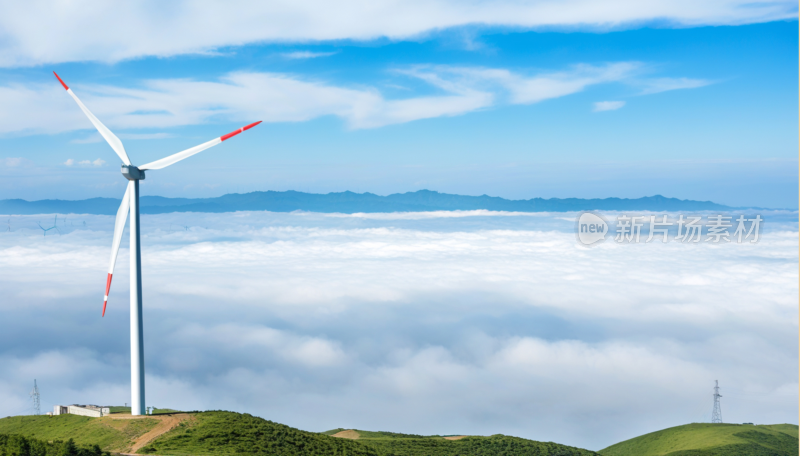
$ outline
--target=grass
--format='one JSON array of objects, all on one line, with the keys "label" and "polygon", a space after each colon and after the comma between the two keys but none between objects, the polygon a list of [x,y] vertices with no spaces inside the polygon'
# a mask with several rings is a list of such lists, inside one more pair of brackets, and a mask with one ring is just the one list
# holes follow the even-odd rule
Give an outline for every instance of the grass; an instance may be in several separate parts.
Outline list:
[{"label": "grass", "polygon": [[45,416],[23,416],[9,417],[0,419],[0,434],[16,434],[44,441],[67,440],[71,438],[79,445],[97,445],[104,450],[109,451],[123,450],[129,448],[131,440],[143,434],[151,429],[157,424],[156,420],[147,418],[132,420],[115,420],[108,418],[94,418],[72,415]]},{"label": "grass", "polygon": [[[430,438],[425,436],[412,434],[405,434],[382,431],[373,431],[353,430],[359,434],[359,439],[373,439],[388,438],[392,439],[425,438]],[[322,432],[322,434],[329,435],[333,435],[348,429],[339,428],[333,430]]]},{"label": "grass", "polygon": [[[121,406],[109,406],[109,410],[111,414],[118,413],[131,413],[131,407]],[[180,413],[180,411],[172,409],[166,408],[155,408],[151,411],[153,415],[159,414]]]},{"label": "grass", "polygon": [[[606,448],[599,453],[549,442],[540,442],[502,435],[470,436],[457,440],[448,440],[441,436],[426,436],[385,432],[350,430],[358,439],[335,438],[331,436],[346,429],[341,428],[319,433],[307,432],[246,414],[218,411],[214,412],[189,412],[193,416],[138,451],[142,454],[177,455],[239,455],[316,456],[320,455],[349,456],[595,456],[781,456],[798,455],[798,426],[789,424],[773,425],[693,424],[666,429],[631,439]],[[43,442],[66,441],[72,438],[77,445],[87,447],[97,445],[105,451],[126,451],[132,446],[131,442],[158,424],[158,419],[144,416],[137,419],[92,418],[73,415],[54,416],[19,416],[0,419],[0,435],[18,435]],[[155,413],[174,412],[170,409],[156,409]],[[0,454],[17,454],[0,449]]]},{"label": "grass", "polygon": [[756,456],[760,455],[779,456],[797,455],[799,450],[798,445],[798,426],[786,424],[774,425],[751,425],[694,423],[666,429],[637,437],[611,446],[600,451],[603,456],[714,456],[718,455],[733,456]]},{"label": "grass", "polygon": [[147,446],[138,451],[142,454],[196,455],[222,455],[237,454],[260,455],[314,455],[380,456],[375,449],[350,440],[335,438],[321,434],[303,431],[246,414],[217,411],[195,413],[193,422],[184,422],[175,429],[163,435]]},{"label": "grass", "polygon": [[72,439],[65,442],[58,441],[52,442],[48,442],[32,438],[28,438],[18,435],[6,435],[0,434],[0,455],[7,456],[110,456],[109,452],[104,452],[96,445],[89,447],[83,447],[75,444]]},{"label": "grass", "polygon": [[181,411],[167,408],[155,408],[151,411],[153,415],[165,414],[182,413]]},{"label": "grass", "polygon": [[[465,455],[484,456],[496,455],[513,456],[592,456],[598,454],[591,451],[550,442],[541,442],[502,435],[495,435],[487,437],[477,436],[470,436],[457,440],[448,440],[439,435],[429,436],[357,430],[351,430],[358,433],[358,443],[375,448],[380,455],[407,456],[461,456]],[[346,430],[339,428],[322,433],[328,435],[333,435]]]},{"label": "grass", "polygon": [[408,438],[399,439],[395,438],[359,439],[358,441],[380,450],[382,454],[401,456],[460,456],[464,455],[479,456],[490,456],[494,455],[515,456],[594,456],[598,453],[587,450],[549,442],[541,442],[502,435],[494,435],[487,437],[470,436],[459,440],[447,440],[442,437]]},{"label": "grass", "polygon": [[499,435],[488,437],[470,437],[455,441],[447,440],[440,436],[424,436],[382,432],[357,431],[360,436],[358,440],[330,437],[345,429],[337,429],[320,433],[306,432],[249,415],[229,412],[204,412],[195,414],[196,421],[184,423],[140,450],[141,454],[200,455],[247,454],[254,455],[341,455],[356,456],[363,455],[386,456],[463,456],[467,455],[484,456],[494,455],[515,456],[594,456],[594,452],[552,443],[546,443]]}]

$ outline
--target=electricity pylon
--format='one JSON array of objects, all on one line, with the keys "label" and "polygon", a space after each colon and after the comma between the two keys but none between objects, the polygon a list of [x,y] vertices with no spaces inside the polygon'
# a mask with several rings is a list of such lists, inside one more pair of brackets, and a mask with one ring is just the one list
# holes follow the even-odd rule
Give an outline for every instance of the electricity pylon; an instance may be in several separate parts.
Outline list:
[{"label": "electricity pylon", "polygon": [[711,421],[713,423],[722,423],[721,409],[720,404],[719,398],[723,397],[719,393],[719,388],[717,379],[715,381],[714,396],[714,404]]},{"label": "electricity pylon", "polygon": [[32,398],[33,402],[34,415],[41,415],[40,406],[40,396],[36,380],[34,380],[34,385],[33,389],[30,394],[31,398]]}]

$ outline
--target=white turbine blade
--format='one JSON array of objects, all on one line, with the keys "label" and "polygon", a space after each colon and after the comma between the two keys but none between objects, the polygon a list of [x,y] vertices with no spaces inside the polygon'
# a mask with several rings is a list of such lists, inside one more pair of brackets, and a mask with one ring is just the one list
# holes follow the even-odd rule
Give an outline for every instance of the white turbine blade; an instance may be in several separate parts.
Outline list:
[{"label": "white turbine blade", "polygon": [[131,189],[134,184],[133,181],[129,181],[126,191],[116,216],[115,226],[109,268],[108,272],[106,289],[104,298],[103,311],[102,315],[104,315],[106,308],[113,273],[121,241],[122,236],[127,219],[130,205],[130,197]]},{"label": "white turbine blade", "polygon": [[261,120],[241,128],[235,131],[194,147],[185,150],[172,155],[138,167],[141,170],[150,170],[161,169],[203,151],[247,130],[261,123]]},{"label": "white turbine blade", "polygon": [[62,85],[67,91],[70,96],[74,99],[81,109],[98,131],[112,148],[123,162],[124,164],[129,165],[131,164],[120,139],[115,135],[90,112],[87,107],[83,104],[69,87],[61,79],[54,71],[54,74]]}]

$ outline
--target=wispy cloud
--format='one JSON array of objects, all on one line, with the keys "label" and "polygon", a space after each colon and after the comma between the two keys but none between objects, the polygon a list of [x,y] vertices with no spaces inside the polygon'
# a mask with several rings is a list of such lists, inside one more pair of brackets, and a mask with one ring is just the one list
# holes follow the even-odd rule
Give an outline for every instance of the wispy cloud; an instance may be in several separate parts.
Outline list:
[{"label": "wispy cloud", "polygon": [[99,143],[103,141],[103,138],[98,134],[92,134],[83,138],[77,138],[70,140],[70,143],[75,144],[86,144]]},{"label": "wispy cloud", "polygon": [[618,62],[604,65],[575,65],[566,70],[528,75],[504,69],[442,66],[419,66],[399,72],[421,79],[444,90],[456,93],[479,89],[495,93],[498,88],[507,93],[506,102],[514,104],[531,104],[580,92],[591,86],[606,83],[625,81],[637,74],[645,66],[638,62]]},{"label": "wispy cloud", "polygon": [[123,133],[118,136],[122,139],[135,140],[149,140],[170,138],[174,135],[168,133],[160,132],[158,133]]},{"label": "wispy cloud", "polygon": [[7,67],[71,61],[95,61],[112,62],[145,56],[171,56],[190,53],[209,54],[222,47],[269,42],[302,42],[350,39],[369,40],[384,37],[396,40],[416,37],[427,32],[471,25],[524,28],[553,27],[604,29],[635,27],[655,21],[681,27],[711,25],[732,25],[797,18],[797,3],[784,0],[721,0],[710,3],[685,1],[635,2],[628,0],[609,0],[600,9],[581,0],[520,2],[508,0],[472,3],[449,0],[396,2],[387,0],[371,2],[369,8],[354,0],[332,3],[309,0],[286,3],[254,3],[241,0],[218,5],[186,1],[166,10],[153,4],[109,4],[96,0],[87,0],[76,6],[53,9],[48,1],[38,1],[8,4],[0,18],[0,25],[5,37],[0,45],[0,66]]},{"label": "wispy cloud", "polygon": [[619,109],[625,106],[626,102],[624,101],[602,101],[593,103],[593,111],[595,112],[610,111]]},{"label": "wispy cloud", "polygon": [[291,59],[309,59],[323,57],[331,56],[337,54],[337,52],[323,52],[301,51],[293,51],[295,52],[282,53],[281,55],[286,58]]},{"label": "wispy cloud", "polygon": [[[116,135],[120,138],[127,140],[144,140],[163,139],[173,137],[173,135],[165,132],[161,132],[157,133],[120,133]],[[85,137],[73,139],[70,142],[74,144],[81,144],[100,143],[105,141],[98,133],[93,133]],[[133,114],[142,114],[140,113],[130,113]]]},{"label": "wispy cloud", "polygon": [[703,79],[681,78],[657,78],[653,79],[645,79],[639,82],[639,85],[643,87],[640,93],[642,95],[652,94],[674,90],[699,88],[713,84],[717,81]]},{"label": "wispy cloud", "polygon": [[63,164],[66,166],[95,167],[103,166],[106,162],[99,158],[93,161],[87,160],[78,161],[70,158],[66,160]]},{"label": "wispy cloud", "polygon": [[[106,86],[74,86],[75,90],[95,114],[112,128],[164,128],[222,120],[241,121],[260,119],[269,122],[299,122],[330,115],[342,118],[350,129],[372,128],[424,119],[459,115],[504,104],[532,104],[577,93],[600,84],[615,83],[640,84],[636,79],[646,65],[636,62],[619,62],[602,65],[575,65],[563,70],[529,74],[498,68],[419,65],[392,71],[396,76],[422,81],[437,90],[432,94],[389,99],[376,88],[339,86],[317,80],[278,73],[246,72],[231,73],[215,81],[201,81],[182,79],[159,79],[142,81],[141,88]],[[0,132],[53,132],[92,128],[70,99],[60,94],[54,84],[47,87],[0,86],[0,99],[4,104],[25,106],[25,110],[0,112]],[[151,139],[167,137],[163,134],[121,133],[122,139]],[[96,134],[74,142],[95,142],[100,140]],[[694,80],[678,80],[685,86],[700,84]],[[658,82],[651,82],[651,92]],[[677,82],[669,87],[678,89]],[[666,83],[658,79],[663,89]]]},{"label": "wispy cloud", "polygon": [[8,157],[0,160],[0,164],[6,167],[10,168],[23,166],[31,164],[30,160],[20,157]]}]

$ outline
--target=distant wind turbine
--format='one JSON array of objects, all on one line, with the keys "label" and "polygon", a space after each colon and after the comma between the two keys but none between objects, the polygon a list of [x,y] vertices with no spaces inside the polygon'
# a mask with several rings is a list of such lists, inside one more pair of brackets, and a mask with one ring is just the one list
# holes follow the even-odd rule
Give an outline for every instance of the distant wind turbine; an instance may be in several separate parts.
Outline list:
[{"label": "distant wind turbine", "polygon": [[[56,213],[54,220],[54,224],[52,227],[46,228],[42,227],[41,223],[37,221],[37,225],[43,230],[43,236],[46,236],[47,232],[53,229],[57,229],[55,230],[61,235],[60,231],[57,226],[57,215]],[[10,230],[10,219],[9,221],[9,232]]]},{"label": "distant wind turbine", "polygon": [[131,349],[131,415],[142,415],[145,410],[145,397],[143,341],[142,300],[141,261],[139,207],[139,181],[145,179],[145,171],[161,169],[189,157],[218,144],[261,123],[261,121],[253,123],[220,137],[153,162],[138,167],[131,164],[120,139],[95,117],[55,72],[54,73],[60,83],[123,162],[121,169],[123,175],[129,182],[116,216],[114,234],[103,307],[103,317],[105,312],[114,268],[124,228],[129,212],[131,216],[130,229],[130,327]]}]

